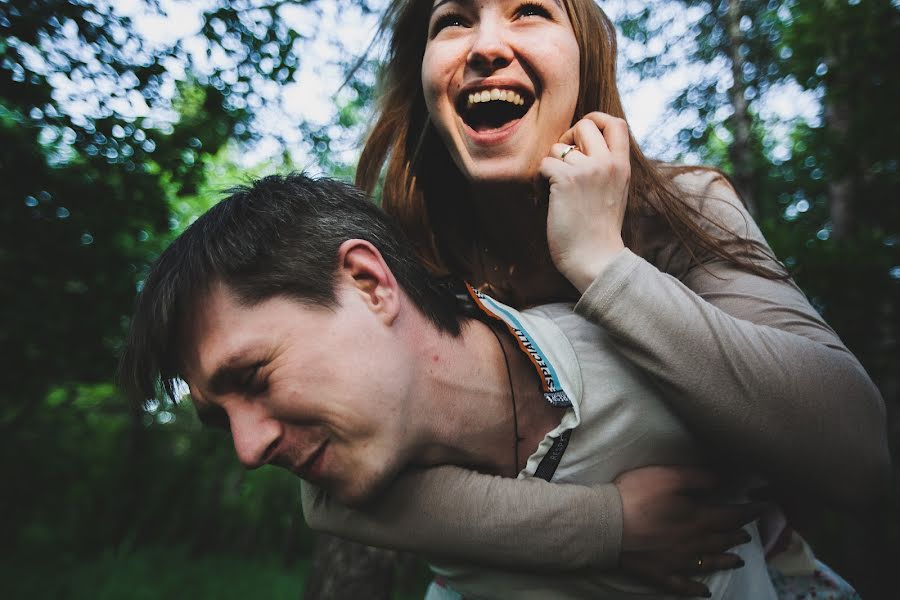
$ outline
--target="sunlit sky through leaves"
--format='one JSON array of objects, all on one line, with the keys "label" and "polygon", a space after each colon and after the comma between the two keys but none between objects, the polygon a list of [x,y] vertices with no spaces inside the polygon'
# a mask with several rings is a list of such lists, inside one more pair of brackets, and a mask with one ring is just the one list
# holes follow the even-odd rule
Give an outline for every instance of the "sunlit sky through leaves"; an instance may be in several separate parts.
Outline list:
[{"label": "sunlit sky through leaves", "polygon": [[[272,137],[263,137],[250,152],[242,153],[240,161],[247,166],[263,162],[282,151],[274,132],[286,142],[299,164],[306,163],[300,129],[284,124],[304,122],[322,126],[333,121],[337,94],[350,92],[340,88],[345,76],[344,65],[365,52],[375,32],[378,14],[365,15],[354,3],[320,0],[308,6],[291,5],[284,8],[283,18],[308,40],[303,53],[300,70],[293,83],[258,91],[265,101],[256,110],[258,131],[273,133]],[[679,129],[690,125],[691,115],[672,116],[665,111],[669,102],[689,82],[697,79],[703,67],[687,60],[689,49],[676,50],[684,52],[685,59],[661,78],[641,79],[621,66],[619,84],[630,125],[646,152],[657,158],[670,159],[679,153],[676,138]],[[204,38],[198,35],[203,10],[213,4],[209,1],[160,0],[165,16],[154,15],[141,0],[113,0],[112,4],[118,13],[132,18],[136,31],[148,41],[164,46],[180,39],[200,66],[227,59],[214,55],[208,60]],[[814,123],[818,117],[818,103],[815,97],[796,86],[789,85],[768,95],[764,102],[758,103],[760,114],[770,125],[770,133],[776,140],[787,135],[788,123],[797,117]],[[355,162],[361,132],[334,132],[332,148],[341,154],[336,159],[349,164]],[[643,47],[620,39],[620,62],[642,56]],[[604,2],[604,8],[613,19],[625,6],[624,0]],[[184,78],[184,64],[166,65],[175,79]],[[729,85],[731,75],[724,64],[710,67],[720,70],[723,85]],[[787,148],[775,143],[773,153],[786,152]],[[162,121],[173,118],[172,114],[152,115]],[[683,11],[683,21],[699,16]],[[168,92],[174,94],[174,84]],[[779,123],[786,123],[779,131]]]}]

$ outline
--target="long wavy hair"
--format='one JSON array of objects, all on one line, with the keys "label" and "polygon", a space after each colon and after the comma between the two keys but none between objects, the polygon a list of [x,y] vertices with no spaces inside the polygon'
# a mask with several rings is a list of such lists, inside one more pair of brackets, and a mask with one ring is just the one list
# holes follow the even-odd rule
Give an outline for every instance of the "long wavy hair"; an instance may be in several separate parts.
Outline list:
[{"label": "long wavy hair", "polygon": [[[380,34],[388,38],[387,54],[379,77],[380,93],[375,120],[361,154],[355,183],[371,194],[382,181],[382,206],[400,223],[427,267],[437,274],[472,275],[474,265],[470,264],[473,210],[467,180],[457,168],[429,119],[421,82],[421,71],[432,4],[431,0],[393,0],[382,19]],[[704,230],[700,223],[704,217],[671,180],[680,173],[709,167],[672,167],[646,158],[629,131],[631,178],[622,239],[631,250],[640,254],[644,243],[639,225],[641,215],[660,216],[692,257],[708,253],[756,274],[771,277],[783,276],[753,262],[743,251]],[[593,0],[563,0],[580,52],[580,86],[573,123],[589,112],[601,111],[624,119],[624,113],[616,82],[617,41],[614,25]]]}]

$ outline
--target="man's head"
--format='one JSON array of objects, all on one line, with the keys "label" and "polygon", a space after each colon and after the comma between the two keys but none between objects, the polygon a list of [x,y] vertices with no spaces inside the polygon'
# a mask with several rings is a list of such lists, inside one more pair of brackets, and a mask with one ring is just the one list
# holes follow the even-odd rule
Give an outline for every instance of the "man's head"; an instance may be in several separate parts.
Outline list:
[{"label": "man's head", "polygon": [[408,242],[378,208],[353,187],[338,182],[293,176],[264,178],[250,187],[238,189],[191,225],[160,257],[148,275],[137,302],[131,333],[121,364],[122,384],[139,403],[156,395],[160,384],[173,397],[178,378],[187,382],[200,417],[231,429],[239,459],[250,468],[271,462],[326,485],[345,500],[363,499],[385,477],[400,467],[396,445],[401,442],[415,375],[410,370],[410,314],[432,329],[457,335],[460,326],[455,297],[420,267]]}]

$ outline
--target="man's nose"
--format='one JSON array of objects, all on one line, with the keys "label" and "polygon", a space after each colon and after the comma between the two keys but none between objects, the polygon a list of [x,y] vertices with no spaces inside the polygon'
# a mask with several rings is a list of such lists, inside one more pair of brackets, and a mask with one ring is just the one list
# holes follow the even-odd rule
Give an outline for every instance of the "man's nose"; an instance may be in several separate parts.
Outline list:
[{"label": "man's nose", "polygon": [[278,421],[268,416],[257,407],[249,406],[235,406],[227,409],[231,433],[237,457],[242,464],[248,469],[255,469],[269,462],[273,457],[274,451],[281,436],[281,427]]},{"label": "man's nose", "polygon": [[510,64],[514,58],[514,52],[507,39],[507,33],[502,24],[489,20],[482,20],[478,26],[467,59],[468,65],[481,74],[488,74]]}]

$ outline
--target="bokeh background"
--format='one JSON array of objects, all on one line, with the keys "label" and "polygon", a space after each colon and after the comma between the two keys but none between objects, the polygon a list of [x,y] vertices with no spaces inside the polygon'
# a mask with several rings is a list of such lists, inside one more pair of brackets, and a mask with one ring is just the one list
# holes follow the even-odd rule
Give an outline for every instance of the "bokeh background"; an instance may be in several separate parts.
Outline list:
[{"label": "bokeh background", "polygon": [[[313,570],[314,538],[302,521],[296,480],[271,468],[247,473],[236,464],[227,436],[202,430],[189,407],[155,400],[138,409],[126,404],[114,385],[114,371],[135,293],[158,251],[230,186],[256,176],[299,168],[349,179],[373,103],[379,44],[366,54],[384,0],[200,0],[0,0],[0,458],[0,598],[329,597],[328,587],[310,578],[372,578],[365,597],[415,597],[424,582],[421,566],[405,557],[378,554],[376,575],[354,568],[373,553],[341,565],[340,549],[321,541]],[[621,44],[620,79],[630,120],[646,150],[665,160],[716,165],[731,174],[772,245],[817,308],[862,361],[886,398],[895,462],[897,454],[900,299],[900,118],[900,2],[896,0],[616,0],[602,3],[618,24]],[[886,509],[854,515],[812,506],[800,506],[800,527],[822,557],[858,586],[864,598],[895,598],[900,536],[896,490]]]}]

